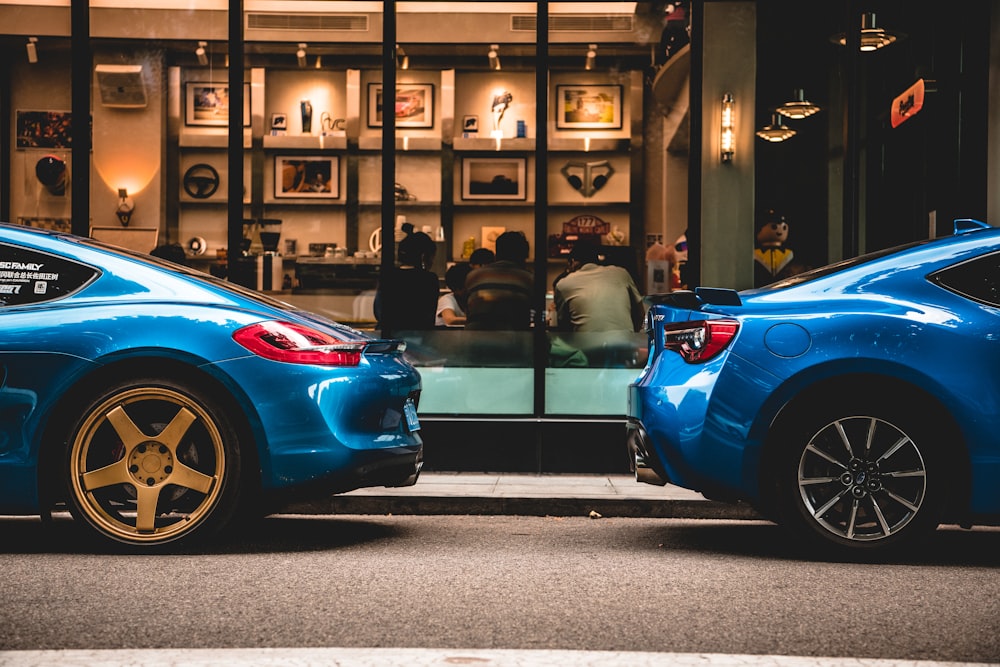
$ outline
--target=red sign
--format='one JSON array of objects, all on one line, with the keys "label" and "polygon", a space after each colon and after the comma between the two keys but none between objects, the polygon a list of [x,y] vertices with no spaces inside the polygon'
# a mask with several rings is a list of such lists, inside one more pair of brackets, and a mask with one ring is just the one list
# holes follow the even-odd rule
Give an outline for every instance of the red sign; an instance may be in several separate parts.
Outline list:
[{"label": "red sign", "polygon": [[923,108],[925,89],[925,84],[923,79],[919,79],[915,84],[893,100],[891,111],[891,126],[895,128],[918,113]]}]

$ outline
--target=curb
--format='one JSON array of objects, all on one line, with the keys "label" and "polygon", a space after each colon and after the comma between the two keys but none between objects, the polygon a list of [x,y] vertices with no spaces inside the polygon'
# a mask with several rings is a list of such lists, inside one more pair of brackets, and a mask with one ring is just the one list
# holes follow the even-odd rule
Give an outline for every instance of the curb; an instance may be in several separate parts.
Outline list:
[{"label": "curb", "polygon": [[538,498],[516,497],[360,495],[356,496],[336,496],[318,501],[286,504],[281,513],[301,514],[422,515],[498,515],[521,516],[588,516],[595,511],[603,517],[756,520],[763,519],[760,514],[746,504],[733,504],[707,500],[668,500],[584,498]]}]

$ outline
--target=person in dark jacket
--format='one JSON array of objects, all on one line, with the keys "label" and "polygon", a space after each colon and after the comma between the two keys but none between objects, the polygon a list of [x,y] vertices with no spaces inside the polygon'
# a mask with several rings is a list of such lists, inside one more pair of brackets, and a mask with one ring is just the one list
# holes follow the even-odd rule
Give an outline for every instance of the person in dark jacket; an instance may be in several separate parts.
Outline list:
[{"label": "person in dark jacket", "polygon": [[374,313],[380,330],[399,331],[434,329],[439,291],[439,277],[427,268],[432,264],[437,249],[430,236],[422,232],[413,232],[413,225],[408,223],[404,226],[405,238],[400,241],[397,248],[398,265],[389,270],[387,274],[380,276],[374,302]]}]

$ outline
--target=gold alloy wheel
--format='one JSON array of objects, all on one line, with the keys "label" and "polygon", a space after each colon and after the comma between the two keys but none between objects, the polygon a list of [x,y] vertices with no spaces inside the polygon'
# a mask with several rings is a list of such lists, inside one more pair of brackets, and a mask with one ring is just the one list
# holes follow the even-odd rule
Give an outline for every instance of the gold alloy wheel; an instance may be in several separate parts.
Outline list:
[{"label": "gold alloy wheel", "polygon": [[129,544],[153,544],[173,541],[194,531],[213,511],[218,501],[226,468],[226,452],[219,428],[206,409],[190,396],[164,386],[140,386],[113,393],[90,409],[70,440],[70,491],[81,516],[100,532],[116,541]]}]

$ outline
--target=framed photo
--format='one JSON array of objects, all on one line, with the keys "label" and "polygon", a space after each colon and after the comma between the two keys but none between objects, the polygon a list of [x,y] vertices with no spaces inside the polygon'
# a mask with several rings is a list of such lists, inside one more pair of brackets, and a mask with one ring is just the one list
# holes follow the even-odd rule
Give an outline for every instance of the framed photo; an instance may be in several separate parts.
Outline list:
[{"label": "framed photo", "polygon": [[305,198],[334,199],[339,198],[339,156],[275,156],[274,161],[274,198]]},{"label": "framed photo", "polygon": [[622,129],[622,85],[556,85],[556,129]]},{"label": "framed photo", "polygon": [[72,147],[72,114],[68,111],[54,111],[16,110],[16,149],[36,148],[55,149]]},{"label": "framed photo", "polygon": [[523,157],[465,157],[463,161],[462,200],[526,200],[526,169],[527,159]]},{"label": "framed photo", "polygon": [[477,133],[479,128],[479,120],[477,115],[465,115],[463,119],[463,124],[462,129],[463,133]]},{"label": "framed photo", "polygon": [[[191,126],[228,126],[230,109],[229,98],[229,87],[227,83],[207,82],[188,82],[185,88],[185,124]],[[250,84],[244,84],[243,109],[243,126],[250,126]]]},{"label": "framed photo", "polygon": [[[403,128],[433,128],[434,107],[433,84],[399,84],[396,88],[395,111],[396,127]],[[368,89],[368,127],[383,127],[382,110],[383,104],[382,85],[378,83],[370,83]]]}]

